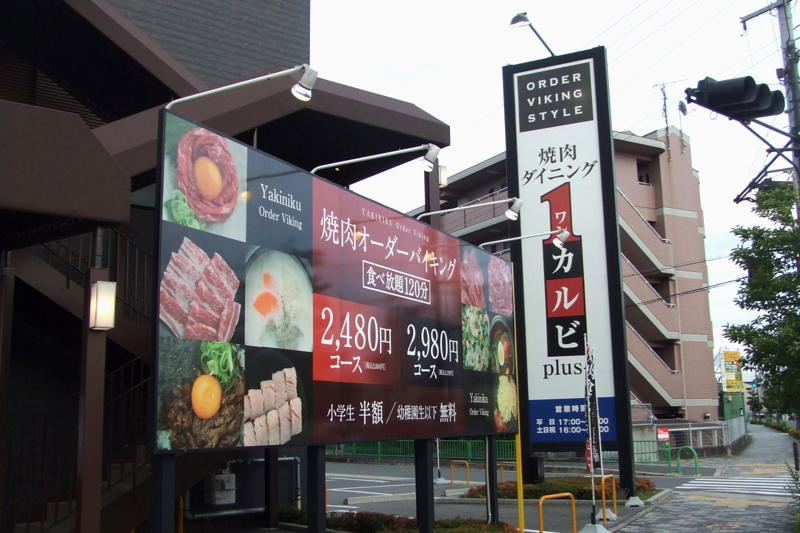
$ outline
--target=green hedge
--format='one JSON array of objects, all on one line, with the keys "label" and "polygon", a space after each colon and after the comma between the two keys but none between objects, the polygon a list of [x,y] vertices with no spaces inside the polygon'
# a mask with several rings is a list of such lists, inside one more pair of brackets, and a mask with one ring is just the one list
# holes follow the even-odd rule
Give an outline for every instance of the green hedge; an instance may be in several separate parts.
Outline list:
[{"label": "green hedge", "polygon": [[[362,511],[353,513],[345,513],[329,516],[326,520],[326,528],[354,533],[377,533],[402,531],[413,532],[419,530],[416,519],[373,512]],[[447,531],[453,533],[480,533],[484,532],[507,533],[520,533],[519,529],[512,525],[502,521],[498,525],[486,524],[485,520],[468,518],[439,519],[434,522],[434,531]],[[282,507],[279,511],[279,520],[283,522],[307,525],[307,516],[305,510],[298,510],[293,507]]]},{"label": "green hedge", "polygon": [[[591,479],[584,477],[557,477],[546,479],[541,483],[523,485],[523,499],[539,499],[543,496],[562,493],[570,493],[578,500],[592,500],[592,494]],[[517,499],[517,486],[516,481],[498,483],[498,499]],[[656,489],[653,481],[647,478],[635,478],[637,494],[655,493]],[[462,496],[465,498],[486,498],[486,486],[482,485],[470,489]],[[595,496],[598,500],[601,496],[600,479],[596,479],[595,488]],[[619,480],[614,478],[618,498],[626,496],[619,485]],[[609,500],[612,496],[611,487],[606,484],[606,496]]]},{"label": "green hedge", "polygon": [[795,439],[800,441],[800,431],[799,431],[784,424],[771,421],[764,421],[763,424],[767,427],[787,433]]}]

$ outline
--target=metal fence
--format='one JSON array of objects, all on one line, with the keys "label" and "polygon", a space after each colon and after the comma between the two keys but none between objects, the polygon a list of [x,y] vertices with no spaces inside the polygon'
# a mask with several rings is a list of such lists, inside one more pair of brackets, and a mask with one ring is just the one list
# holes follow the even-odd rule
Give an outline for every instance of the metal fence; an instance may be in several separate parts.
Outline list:
[{"label": "metal fence", "polygon": [[[358,458],[372,458],[381,460],[398,459],[414,459],[414,440],[395,440],[394,441],[364,442],[326,445],[326,456],[333,457]],[[446,460],[454,460],[481,461],[485,459],[485,440],[455,439],[457,440],[440,439],[434,450],[434,456]],[[497,439],[496,444],[497,461],[515,461],[515,440]]]},{"label": "metal fence", "polygon": [[[401,459],[414,459],[414,440],[396,440],[392,441],[350,443],[326,445],[326,456],[349,458],[371,458],[380,460]],[[454,460],[481,461],[485,459],[485,440],[453,439],[441,439],[433,454],[444,460]],[[634,463],[649,464],[659,463],[668,464],[670,459],[669,441],[633,441]],[[497,439],[496,444],[497,461],[514,461],[516,457],[515,441],[508,439]],[[612,462],[618,461],[617,452],[606,451],[603,459]]]},{"label": "metal fence", "polygon": [[[717,448],[730,445],[746,435],[746,428],[744,417],[726,421],[668,423],[656,427],[669,427],[670,440],[633,440],[633,456],[635,464],[662,464],[668,467],[671,473],[675,453],[683,447],[689,446],[695,449],[710,448]],[[414,440],[397,440],[395,441],[367,442],[326,445],[326,455],[330,457],[358,458],[386,460],[395,459],[414,459]],[[485,457],[485,439],[439,439],[433,455],[444,461],[462,460],[471,461],[483,461]],[[496,439],[496,453],[497,461],[515,461],[516,457],[515,441],[511,439]],[[603,451],[603,459],[607,462],[618,462],[618,453],[614,451]],[[573,460],[582,461],[581,455],[576,453]]]}]

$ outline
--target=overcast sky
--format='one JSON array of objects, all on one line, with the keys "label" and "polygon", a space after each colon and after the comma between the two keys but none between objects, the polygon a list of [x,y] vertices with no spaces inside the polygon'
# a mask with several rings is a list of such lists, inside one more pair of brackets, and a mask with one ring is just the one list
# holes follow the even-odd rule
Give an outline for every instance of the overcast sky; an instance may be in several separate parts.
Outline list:
[{"label": "overcast sky", "polygon": [[[548,57],[548,52],[529,28],[508,28],[512,16],[525,10],[539,33],[556,55],[604,45],[608,54],[612,129],[643,135],[669,124],[681,128],[690,139],[693,163],[700,175],[710,286],[726,283],[743,275],[725,257],[739,241],[729,233],[735,224],[757,224],[749,203],[734,204],[733,200],[768,160],[767,146],[738,124],[691,104],[685,117],[677,109],[686,89],[707,76],[720,80],[749,75],[780,90],[775,70],[782,66],[776,10],[748,22],[746,32],[740,19],[768,5],[768,1],[736,0],[619,0],[612,3],[587,0],[544,2],[499,0],[483,4],[451,0],[407,0],[401,3],[370,0],[311,0],[311,64],[324,78],[412,103],[451,126],[451,146],[441,151],[440,161],[451,175],[504,151],[502,67]],[[413,162],[353,189],[402,212],[423,205],[422,171]],[[736,349],[721,334],[724,324],[747,322],[754,316],[737,309],[732,302],[738,286],[730,283],[709,291],[716,349]],[[764,120],[785,131],[787,122],[785,115]],[[759,131],[781,147],[787,140],[778,134]]]}]

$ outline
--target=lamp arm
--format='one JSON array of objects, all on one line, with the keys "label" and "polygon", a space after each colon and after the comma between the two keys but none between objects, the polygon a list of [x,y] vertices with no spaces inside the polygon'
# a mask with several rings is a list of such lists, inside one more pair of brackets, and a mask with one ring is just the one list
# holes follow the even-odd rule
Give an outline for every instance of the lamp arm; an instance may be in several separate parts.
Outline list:
[{"label": "lamp arm", "polygon": [[171,109],[175,104],[180,103],[232,89],[257,83],[263,81],[292,74],[297,72],[304,71],[309,68],[309,64],[304,64],[288,69],[268,74],[258,77],[245,80],[183,97],[173,100],[166,105],[164,109]]},{"label": "lamp arm", "polygon": [[561,229],[557,229],[557,230],[527,235],[516,237],[508,238],[485,242],[479,245],[479,248],[483,249],[485,245],[486,246],[502,243],[521,240],[526,238],[539,237],[556,234],[562,231]]},{"label": "lamp arm", "polygon": [[454,208],[431,212],[419,214],[416,218],[418,220],[422,219],[421,218],[435,215],[474,208],[489,206],[504,203],[508,203],[512,202],[516,200],[516,198],[508,198],[506,199],[470,205],[465,205]]},{"label": "lamp arm", "polygon": [[338,162],[320,165],[311,170],[311,174],[316,174],[319,170],[336,167],[337,166],[363,162],[390,156],[424,150],[429,150],[433,145],[429,143],[417,147],[402,149],[384,153],[371,155]]},{"label": "lamp arm", "polygon": [[551,56],[555,56],[554,52],[553,52],[532,24],[529,23],[529,26],[536,36],[545,47],[551,55]]}]

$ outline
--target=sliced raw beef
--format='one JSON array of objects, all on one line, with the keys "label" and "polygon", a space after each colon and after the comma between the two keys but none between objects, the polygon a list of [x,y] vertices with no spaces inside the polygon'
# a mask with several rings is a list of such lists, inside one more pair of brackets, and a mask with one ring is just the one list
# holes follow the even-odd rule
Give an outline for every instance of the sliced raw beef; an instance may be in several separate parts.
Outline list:
[{"label": "sliced raw beef", "polygon": [[182,305],[166,290],[162,286],[160,293],[160,298],[161,304],[159,310],[159,317],[170,329],[177,337],[183,337],[186,322],[188,314]]},{"label": "sliced raw beef", "polygon": [[215,253],[212,259],[198,246],[188,238],[184,239],[177,253],[173,252],[164,272],[160,286],[160,300],[159,315],[161,319],[177,337],[211,341],[229,342],[233,336],[240,316],[241,305],[234,299],[240,283],[235,274],[220,255]]},{"label": "sliced raw beef", "polygon": [[[185,195],[189,206],[199,218],[209,223],[218,223],[226,221],[232,213],[238,201],[238,173],[227,143],[222,137],[202,128],[195,128],[183,135],[178,144],[177,159],[178,186]],[[194,178],[194,163],[200,157],[207,157],[215,163],[220,172],[222,180],[222,190],[216,198],[209,200],[203,197]]]}]

